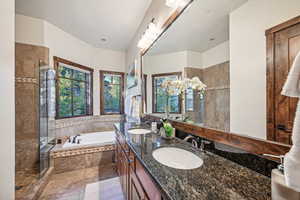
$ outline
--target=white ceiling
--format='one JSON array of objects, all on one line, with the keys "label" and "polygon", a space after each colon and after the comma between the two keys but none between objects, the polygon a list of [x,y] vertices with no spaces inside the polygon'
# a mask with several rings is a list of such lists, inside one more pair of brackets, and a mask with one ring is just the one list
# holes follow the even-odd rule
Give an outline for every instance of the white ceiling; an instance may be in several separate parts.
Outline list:
[{"label": "white ceiling", "polygon": [[[195,0],[191,5],[176,21],[164,34],[150,50],[149,55],[182,51],[187,50],[202,52],[211,48],[225,41],[229,40],[229,13],[240,6],[248,0]],[[209,40],[214,37],[214,42]]]},{"label": "white ceiling", "polygon": [[[55,25],[63,30],[84,41],[96,47],[106,48],[114,50],[126,50],[141,22],[152,0],[16,0],[16,13],[37,18],[43,19]],[[105,37],[109,40],[106,42],[101,42],[101,37]]]}]

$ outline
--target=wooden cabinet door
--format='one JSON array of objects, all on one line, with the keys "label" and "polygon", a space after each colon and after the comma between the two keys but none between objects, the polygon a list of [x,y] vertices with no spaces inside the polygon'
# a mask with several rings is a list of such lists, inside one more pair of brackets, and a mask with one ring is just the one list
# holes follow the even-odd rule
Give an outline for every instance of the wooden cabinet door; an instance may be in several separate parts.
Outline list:
[{"label": "wooden cabinet door", "polygon": [[148,199],[144,191],[142,186],[136,176],[134,171],[130,166],[129,181],[129,199],[132,200],[146,200]]},{"label": "wooden cabinet door", "polygon": [[[291,144],[291,136],[294,118],[298,99],[296,98],[292,98],[281,95],[282,88],[286,80],[294,60],[297,54],[300,50],[300,22],[283,28],[274,32],[271,36],[267,34],[268,40],[268,59],[272,53],[273,69],[268,69],[268,90],[272,86],[273,91],[271,92],[272,96],[268,91],[268,139],[270,139],[282,143]],[[270,110],[269,109],[274,109],[273,116],[269,114]],[[269,108],[269,102],[273,102],[273,107]],[[269,73],[273,71],[273,73]]]},{"label": "wooden cabinet door", "polygon": [[116,141],[115,153],[115,157],[116,169],[119,176],[120,176],[120,172],[119,169],[120,171],[119,166],[119,152],[118,148],[119,148],[117,143]]},{"label": "wooden cabinet door", "polygon": [[129,162],[127,157],[124,152],[122,148],[120,148],[120,154],[119,152],[120,158],[120,181],[124,195],[125,198],[128,199],[129,199],[128,197],[129,179]]}]

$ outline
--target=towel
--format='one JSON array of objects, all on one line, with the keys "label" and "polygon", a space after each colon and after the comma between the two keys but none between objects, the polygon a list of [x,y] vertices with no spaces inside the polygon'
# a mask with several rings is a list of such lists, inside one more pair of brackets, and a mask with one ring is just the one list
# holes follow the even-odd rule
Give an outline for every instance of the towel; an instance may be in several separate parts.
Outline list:
[{"label": "towel", "polygon": [[[290,150],[285,156],[284,161],[284,168],[285,178],[287,185],[295,190],[300,192],[300,136],[300,102],[298,99],[298,102],[294,121],[292,137],[293,145]],[[300,52],[298,52],[283,88],[281,94],[290,97],[295,97],[300,98],[300,85],[299,87],[300,79]]]},{"label": "towel", "polygon": [[294,97],[300,97],[300,80],[299,82],[300,76],[300,52],[299,52],[296,57],[293,64],[291,69],[289,73],[286,81],[283,87],[281,94],[285,96]]}]

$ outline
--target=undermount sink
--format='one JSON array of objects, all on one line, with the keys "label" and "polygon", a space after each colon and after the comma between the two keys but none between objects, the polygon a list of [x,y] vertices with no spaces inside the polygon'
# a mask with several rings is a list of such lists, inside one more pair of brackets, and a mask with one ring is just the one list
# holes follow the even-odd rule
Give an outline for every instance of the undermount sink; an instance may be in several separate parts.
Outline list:
[{"label": "undermount sink", "polygon": [[135,135],[146,134],[151,133],[151,130],[145,129],[130,129],[132,130],[128,130],[128,133]]},{"label": "undermount sink", "polygon": [[164,147],[153,151],[152,156],[160,163],[169,167],[180,169],[188,170],[198,168],[203,165],[203,161],[201,158],[190,152],[179,148],[169,147]]}]

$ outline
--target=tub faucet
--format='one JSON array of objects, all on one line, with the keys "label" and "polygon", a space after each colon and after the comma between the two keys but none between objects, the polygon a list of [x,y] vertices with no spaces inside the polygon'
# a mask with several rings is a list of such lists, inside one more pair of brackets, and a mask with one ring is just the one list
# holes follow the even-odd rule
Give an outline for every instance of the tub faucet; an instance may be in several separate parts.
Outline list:
[{"label": "tub faucet", "polygon": [[73,137],[72,143],[76,143],[76,139],[79,135],[80,137],[80,134],[77,134],[77,135]]}]

